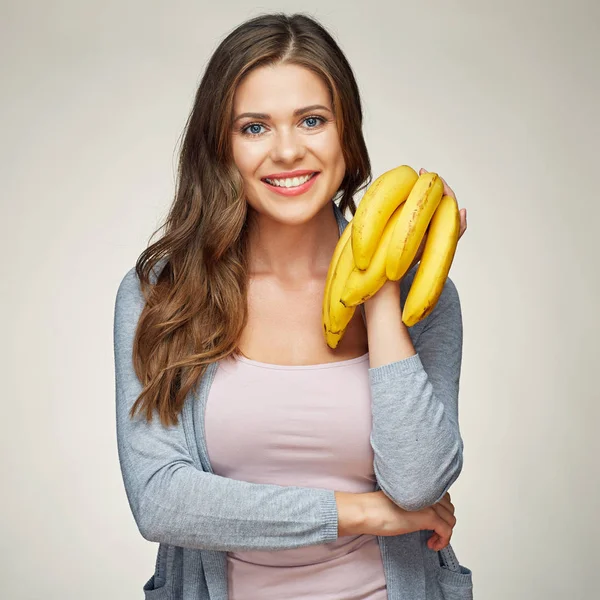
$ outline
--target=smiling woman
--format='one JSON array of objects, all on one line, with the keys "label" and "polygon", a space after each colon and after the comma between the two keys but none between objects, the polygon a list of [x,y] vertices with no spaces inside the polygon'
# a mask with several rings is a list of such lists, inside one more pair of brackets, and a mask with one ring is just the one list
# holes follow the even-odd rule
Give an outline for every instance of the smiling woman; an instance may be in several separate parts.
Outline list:
[{"label": "smiling woman", "polygon": [[[464,600],[471,597],[471,573],[457,562],[449,542],[455,521],[448,491],[462,469],[462,442],[458,426],[457,401],[462,342],[460,303],[450,278],[433,313],[408,332],[400,320],[400,293],[405,296],[414,272],[365,312],[357,310],[336,350],[327,347],[321,331],[324,282],[336,246],[348,222],[343,214],[356,211],[353,196],[372,179],[363,133],[360,95],[351,67],[333,37],[312,16],[276,14],[261,15],[241,24],[225,37],[207,64],[183,138],[175,196],[162,238],[147,248],[123,278],[117,293],[114,324],[118,451],[129,504],[142,536],[159,544],[155,570],[144,587],[146,600],[272,600],[289,599],[399,600],[405,598]],[[389,362],[389,347],[400,349],[401,357]]]},{"label": "smiling woman", "polygon": [[[277,223],[277,228],[283,232],[286,228],[296,238],[306,239],[306,231],[300,231],[298,225],[313,222],[314,217],[328,205],[340,187],[346,168],[330,92],[322,77],[301,65],[284,62],[254,69],[238,84],[234,97],[233,111],[235,116],[232,139],[233,159],[242,177],[247,201],[251,210]],[[292,205],[281,201],[281,195],[298,198],[298,203]],[[306,243],[305,250],[319,248],[314,238]],[[284,225],[293,224],[296,235]],[[329,210],[330,223],[333,227],[333,213]],[[273,171],[282,167],[290,169],[285,171]],[[280,247],[274,255],[281,256]],[[290,246],[300,241],[290,240]],[[260,107],[260,113],[251,111]]]},{"label": "smiling woman", "polygon": [[[253,18],[228,33],[208,62],[187,123],[180,154],[176,194],[166,222],[164,236],[141,253],[134,270],[147,299],[136,334],[135,363],[144,386],[130,413],[144,413],[149,421],[155,409],[163,424],[175,423],[187,397],[209,365],[232,354],[284,359],[288,350],[290,363],[333,360],[365,352],[366,330],[358,316],[345,339],[335,354],[323,342],[320,323],[320,301],[328,267],[339,233],[334,208],[355,213],[354,195],[371,182],[370,163],[362,131],[362,110],[359,92],[351,67],[333,38],[315,19],[305,15],[272,14]],[[261,306],[288,306],[285,328],[270,318],[271,329],[258,325],[255,297]],[[298,314],[303,329],[307,318],[318,327],[309,329],[308,347],[294,343],[296,330],[290,326],[289,314]],[[277,344],[271,343],[274,331],[287,332],[287,337],[276,335]],[[256,329],[265,336],[262,342],[250,333]],[[285,294],[290,285],[303,294]],[[150,283],[153,272],[157,277],[157,286]],[[312,174],[310,180],[295,179]]]}]

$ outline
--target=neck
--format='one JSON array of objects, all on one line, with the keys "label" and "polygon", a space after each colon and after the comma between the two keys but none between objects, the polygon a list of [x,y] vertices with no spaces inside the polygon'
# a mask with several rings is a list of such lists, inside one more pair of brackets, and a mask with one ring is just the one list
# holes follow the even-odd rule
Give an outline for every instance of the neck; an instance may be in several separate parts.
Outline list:
[{"label": "neck", "polygon": [[282,281],[305,281],[325,276],[336,244],[339,237],[339,229],[331,201],[313,218],[308,222],[297,225],[285,225],[249,208],[249,276],[254,277],[273,277]]}]

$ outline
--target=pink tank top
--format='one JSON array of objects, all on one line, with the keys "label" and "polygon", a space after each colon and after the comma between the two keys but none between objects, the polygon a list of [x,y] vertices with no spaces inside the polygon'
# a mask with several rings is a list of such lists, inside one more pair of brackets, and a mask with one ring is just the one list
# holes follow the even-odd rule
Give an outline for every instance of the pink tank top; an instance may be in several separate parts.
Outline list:
[{"label": "pink tank top", "polygon": [[[368,353],[360,357],[336,362],[313,365],[287,366],[264,363],[243,357],[221,360],[210,389],[205,412],[205,435],[210,462],[216,474],[247,482],[322,488],[348,492],[374,492],[376,479],[373,470],[373,454],[369,439],[372,421]],[[342,536],[330,543],[286,550],[227,552],[229,600],[387,600],[386,584],[379,544],[375,535]]]}]

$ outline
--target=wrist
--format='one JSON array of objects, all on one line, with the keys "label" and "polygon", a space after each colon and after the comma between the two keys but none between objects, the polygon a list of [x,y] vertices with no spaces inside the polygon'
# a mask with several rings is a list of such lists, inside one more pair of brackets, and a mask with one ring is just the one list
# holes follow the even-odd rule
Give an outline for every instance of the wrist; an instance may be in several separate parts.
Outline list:
[{"label": "wrist", "polygon": [[[407,327],[402,320],[402,313],[400,289],[399,282],[388,281],[372,298],[365,302],[365,312],[369,352],[369,359],[370,367],[374,368],[401,360],[417,354]],[[367,307],[366,302],[371,302]]]},{"label": "wrist", "polygon": [[387,280],[381,288],[370,298],[364,302],[364,306],[366,315],[375,311],[384,311],[389,310],[390,307],[397,312],[400,307],[400,288],[399,281],[393,281]]},{"label": "wrist", "polygon": [[380,501],[379,497],[382,492],[369,492],[358,494],[357,502],[359,503],[362,517],[361,526],[361,533],[376,535],[381,529],[381,511],[376,510]]},{"label": "wrist", "polygon": [[338,537],[364,534],[367,520],[367,512],[368,504],[364,497],[369,494],[361,493],[357,493],[341,492],[335,491],[335,497],[338,513]]},{"label": "wrist", "polygon": [[390,327],[396,330],[397,324],[401,324],[401,302],[400,287],[397,282],[388,280],[378,292],[364,303],[365,315],[367,322],[367,329],[372,328],[376,329]]}]

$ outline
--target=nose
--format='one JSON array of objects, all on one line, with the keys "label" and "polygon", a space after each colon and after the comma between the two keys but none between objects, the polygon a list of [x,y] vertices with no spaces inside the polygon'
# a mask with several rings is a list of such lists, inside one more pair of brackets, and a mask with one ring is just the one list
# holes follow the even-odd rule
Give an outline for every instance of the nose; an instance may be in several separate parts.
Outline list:
[{"label": "nose", "polygon": [[294,129],[289,130],[282,130],[278,132],[272,138],[273,142],[271,150],[271,158],[273,162],[288,163],[294,163],[303,157],[306,150],[301,136],[296,133]]}]

